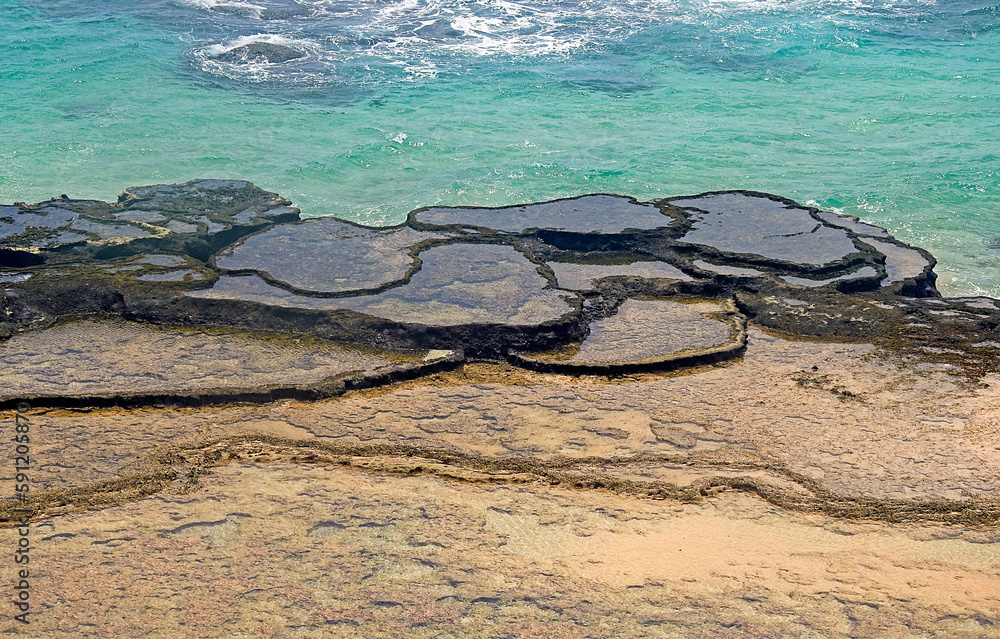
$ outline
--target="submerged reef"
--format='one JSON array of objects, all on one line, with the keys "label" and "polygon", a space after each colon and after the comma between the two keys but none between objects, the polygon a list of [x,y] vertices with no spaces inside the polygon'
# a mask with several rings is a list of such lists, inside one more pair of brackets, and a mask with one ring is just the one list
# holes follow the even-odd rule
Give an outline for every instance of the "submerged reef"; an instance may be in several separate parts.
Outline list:
[{"label": "submerged reef", "polygon": [[[741,190],[641,202],[619,195],[597,194],[527,205],[493,208],[432,207],[415,210],[397,227],[371,228],[332,218],[304,219],[288,200],[239,180],[197,180],[182,184],[128,188],[115,203],[61,197],[32,205],[0,206],[1,338],[11,339],[6,356],[28,358],[37,341],[89,341],[88,333],[109,337],[117,331],[148,341],[153,326],[195,327],[307,336],[366,353],[365,365],[336,364],[324,375],[257,384],[253,374],[222,383],[208,375],[192,387],[159,374],[163,384],[125,380],[73,384],[45,378],[43,366],[22,361],[20,371],[39,370],[2,391],[0,402],[131,404],[165,400],[193,404],[231,399],[329,396],[352,388],[430,372],[470,359],[504,360],[543,372],[616,374],[697,365],[739,356],[746,346],[747,321],[799,337],[866,343],[915,350],[980,375],[995,360],[1000,308],[988,298],[943,299],[935,288],[934,257],[895,239],[884,229],[768,194]],[[54,325],[93,315],[119,318],[107,327]],[[284,351],[277,359],[291,362],[297,357]]]}]

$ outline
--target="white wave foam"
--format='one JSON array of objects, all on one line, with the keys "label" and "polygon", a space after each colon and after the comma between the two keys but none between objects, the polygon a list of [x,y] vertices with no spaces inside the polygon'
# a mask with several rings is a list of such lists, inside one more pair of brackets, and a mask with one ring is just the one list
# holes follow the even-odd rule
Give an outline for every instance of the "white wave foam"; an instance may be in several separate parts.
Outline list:
[{"label": "white wave foam", "polygon": [[[478,1],[448,0],[439,1],[402,0],[374,12],[366,23],[356,27],[360,31],[388,34],[388,38],[372,47],[373,53],[384,54],[390,51],[431,48],[443,51],[479,55],[502,53],[513,55],[540,55],[565,52],[585,46],[597,36],[596,24],[586,25],[580,23],[580,5],[542,0],[532,5],[504,0],[482,0]],[[426,37],[417,29],[409,28],[415,23],[423,27],[440,22],[447,24],[454,33],[446,37]]]},{"label": "white wave foam", "polygon": [[211,45],[200,50],[210,57],[215,57],[244,46],[255,43],[266,43],[284,46],[310,53],[319,54],[324,48],[315,41],[304,39],[298,39],[278,34],[259,33],[254,35],[242,36],[228,42]]},{"label": "white wave foam", "polygon": [[238,14],[259,19],[263,16],[267,8],[266,6],[259,4],[242,0],[176,0],[181,4],[191,6],[199,9],[213,11],[219,11]]},{"label": "white wave foam", "polygon": [[224,65],[211,59],[246,43],[261,41],[301,48],[309,52],[311,61],[327,66],[327,71],[352,62],[362,67],[371,57],[379,60],[377,68],[397,67],[406,71],[409,79],[434,77],[463,67],[462,59],[497,56],[516,57],[559,56],[621,42],[638,33],[677,24],[728,38],[720,46],[737,52],[746,48],[748,39],[782,41],[790,28],[783,16],[803,13],[817,18],[850,20],[868,11],[879,15],[919,12],[939,0],[387,0],[378,4],[368,0],[175,0],[217,14],[224,23],[226,14],[261,17],[270,9],[296,7],[304,9],[281,22],[288,35],[258,34],[208,46],[196,52],[206,72],[254,81],[279,80],[283,73],[292,83],[309,77],[303,74],[304,60],[278,70],[275,65]]},{"label": "white wave foam", "polygon": [[[331,66],[328,53],[320,43],[308,39],[294,38],[278,34],[260,33],[238,37],[233,40],[203,47],[193,52],[194,58],[203,71],[221,77],[258,84],[263,83],[286,83],[291,82],[295,84],[312,83],[324,79],[323,68]],[[219,59],[224,54],[252,43],[266,43],[292,48],[305,54],[302,58],[297,58],[289,62],[280,62],[272,63],[262,60],[257,60],[240,63],[227,62]]]}]

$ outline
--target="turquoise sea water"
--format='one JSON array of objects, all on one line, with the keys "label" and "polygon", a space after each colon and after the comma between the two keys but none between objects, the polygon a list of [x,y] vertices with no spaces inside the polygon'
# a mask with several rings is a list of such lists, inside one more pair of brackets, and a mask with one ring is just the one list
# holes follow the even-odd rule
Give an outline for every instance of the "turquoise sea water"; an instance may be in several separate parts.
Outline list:
[{"label": "turquoise sea water", "polygon": [[[994,4],[964,0],[529,0],[89,0],[0,0],[0,202],[37,201],[59,194],[112,200],[124,187],[205,177],[243,178],[290,198],[309,216],[332,215],[379,225],[399,222],[413,208],[426,205],[500,205],[596,192],[622,193],[643,199],[733,188],[763,190],[861,217],[938,256],[941,289],[948,294],[1000,294],[1000,9]],[[235,59],[228,53],[255,41],[291,47],[302,56],[282,63]]]}]

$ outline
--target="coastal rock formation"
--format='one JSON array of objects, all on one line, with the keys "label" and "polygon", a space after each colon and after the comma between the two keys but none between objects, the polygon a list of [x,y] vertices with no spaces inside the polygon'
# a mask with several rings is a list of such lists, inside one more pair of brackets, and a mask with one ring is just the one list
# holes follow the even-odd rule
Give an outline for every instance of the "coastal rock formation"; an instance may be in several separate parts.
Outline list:
[{"label": "coastal rock formation", "polygon": [[661,626],[686,637],[909,636],[981,637],[997,626],[1000,533],[1000,300],[940,297],[934,287],[933,257],[874,226],[758,192],[722,192],[644,202],[607,193],[507,208],[420,208],[394,228],[369,228],[334,219],[303,219],[286,199],[239,180],[200,180],[128,189],[115,203],[60,199],[0,209],[0,405],[30,436],[30,495],[0,503],[0,524],[31,520],[33,587],[47,602],[31,623],[48,637],[74,637],[83,626],[105,628],[110,635],[175,635],[180,626],[201,636],[279,636],[291,624],[301,636],[459,636],[645,637]]},{"label": "coastal rock formation", "polygon": [[[239,180],[197,180],[182,184],[130,188],[114,203],[58,198],[37,204],[4,206],[0,218],[0,261],[4,286],[0,336],[47,327],[62,318],[101,312],[148,323],[304,334],[361,348],[462,352],[473,358],[506,358],[521,365],[582,372],[663,369],[739,356],[745,343],[746,318],[796,335],[887,343],[915,339],[939,354],[976,352],[972,345],[988,343],[998,312],[988,304],[941,300],[934,287],[933,257],[892,238],[884,229],[759,192],[721,192],[642,203],[623,196],[598,194],[534,204],[495,208],[424,208],[412,212],[403,226],[372,228],[332,219],[302,219],[286,199]],[[714,302],[731,305],[722,315],[689,311]],[[708,331],[712,338],[689,340],[677,336]],[[937,330],[959,322],[962,330]]]},{"label": "coastal rock formation", "polygon": [[17,334],[2,346],[3,359],[10,368],[0,392],[0,406],[14,406],[28,398],[33,406],[136,406],[177,402],[195,404],[240,401],[268,401],[291,396],[314,399],[338,395],[348,390],[436,372],[461,361],[461,354],[453,351],[375,351],[346,348],[317,340],[291,336],[251,334],[233,331],[167,327],[110,319],[96,320],[63,321],[46,329]]},{"label": "coastal rock formation", "polygon": [[0,206],[0,268],[91,261],[101,262],[157,250],[202,260],[242,236],[274,224],[298,219],[299,210],[291,207],[288,200],[262,190],[245,181],[231,180],[195,180],[181,185],[158,185],[128,189],[113,203],[89,200],[76,200],[63,196],[30,206],[20,203],[10,206]]},{"label": "coastal rock formation", "polygon": [[512,360],[521,365],[545,371],[582,372],[593,371],[597,372],[632,371],[643,369],[660,369],[727,359],[742,351],[746,344],[745,318],[737,312],[731,301],[686,303],[670,300],[644,300],[630,299],[622,303],[614,316],[592,322],[588,327],[588,335],[580,344],[549,353],[511,353]]},{"label": "coastal rock formation", "polygon": [[275,285],[308,294],[356,294],[381,291],[393,285],[404,284],[419,267],[416,257],[421,242],[440,236],[397,227],[382,230],[362,227],[331,218],[321,218],[278,226],[251,237],[219,253],[215,258],[215,265],[229,273],[256,273]]}]

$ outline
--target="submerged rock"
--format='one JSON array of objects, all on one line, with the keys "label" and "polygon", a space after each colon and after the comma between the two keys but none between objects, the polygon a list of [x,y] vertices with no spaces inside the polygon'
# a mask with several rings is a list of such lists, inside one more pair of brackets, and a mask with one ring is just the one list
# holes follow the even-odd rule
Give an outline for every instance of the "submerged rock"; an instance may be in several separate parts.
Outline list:
[{"label": "submerged rock", "polygon": [[265,42],[254,42],[231,49],[215,57],[219,61],[236,64],[253,64],[268,63],[272,64],[281,63],[305,57],[307,54],[298,49],[284,45]]},{"label": "submerged rock", "polygon": [[414,29],[414,33],[421,37],[431,39],[440,39],[460,37],[465,34],[453,27],[451,21],[444,18],[442,18],[430,23],[426,24]]}]

